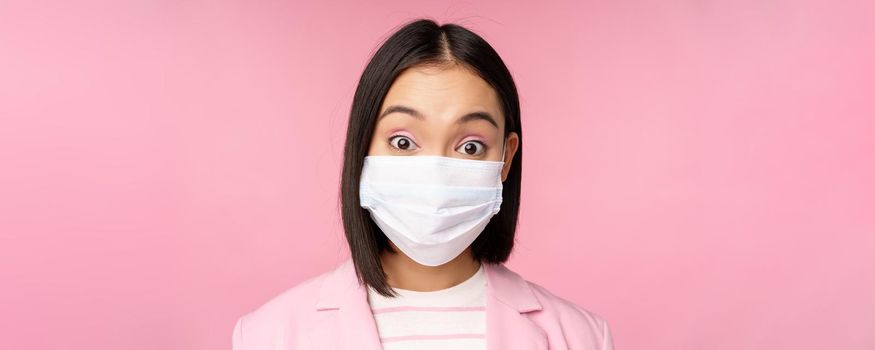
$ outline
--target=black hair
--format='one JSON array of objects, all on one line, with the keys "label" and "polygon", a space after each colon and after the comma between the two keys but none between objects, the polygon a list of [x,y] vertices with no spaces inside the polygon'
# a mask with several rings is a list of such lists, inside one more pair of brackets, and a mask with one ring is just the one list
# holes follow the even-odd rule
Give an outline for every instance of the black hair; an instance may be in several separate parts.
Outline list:
[{"label": "black hair", "polygon": [[381,104],[394,80],[403,70],[416,66],[444,66],[457,64],[475,73],[495,89],[499,98],[505,122],[504,139],[513,131],[519,136],[518,147],[503,185],[501,210],[490,221],[471,246],[474,258],[482,263],[503,263],[508,259],[513,248],[520,201],[522,154],[522,138],[519,101],[516,86],[509,71],[496,51],[482,37],[459,25],[448,23],[439,26],[434,20],[424,18],[408,22],[386,39],[370,59],[361,76],[352,103],[346,136],[340,193],[343,225],[359,282],[370,286],[379,293],[390,298],[396,295],[387,282],[379,254],[385,250],[393,251],[386,237],[370,216],[368,211],[360,206],[359,185],[364,159],[368,152]]}]

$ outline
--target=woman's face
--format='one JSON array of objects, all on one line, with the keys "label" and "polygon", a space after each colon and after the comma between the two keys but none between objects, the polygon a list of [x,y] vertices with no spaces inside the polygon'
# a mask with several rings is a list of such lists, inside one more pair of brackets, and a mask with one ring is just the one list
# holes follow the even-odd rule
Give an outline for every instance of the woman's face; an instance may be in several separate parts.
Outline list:
[{"label": "woman's face", "polygon": [[[513,131],[508,137],[506,144],[502,145],[505,123],[497,93],[486,81],[460,66],[456,65],[449,68],[441,68],[420,66],[407,69],[398,76],[389,90],[381,106],[379,116],[367,155],[392,155],[403,156],[432,155],[477,160],[506,161],[502,173],[502,181],[506,180],[518,143],[518,136]],[[503,145],[505,149],[505,158],[501,158]]]}]

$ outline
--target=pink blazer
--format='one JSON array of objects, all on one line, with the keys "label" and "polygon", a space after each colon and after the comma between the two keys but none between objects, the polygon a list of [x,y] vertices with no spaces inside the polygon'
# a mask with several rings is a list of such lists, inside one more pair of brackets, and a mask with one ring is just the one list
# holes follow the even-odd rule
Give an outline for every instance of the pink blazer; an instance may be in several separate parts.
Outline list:
[{"label": "pink blazer", "polygon": [[[306,280],[274,297],[237,320],[232,333],[233,350],[344,349],[379,350],[381,345],[376,325],[367,300],[367,289],[358,283],[351,259],[347,259],[333,270]],[[483,264],[487,281],[486,294],[486,342],[488,350],[523,349],[613,350],[613,341],[607,323],[599,316],[575,304],[554,295],[541,286],[526,280],[502,264]]]}]

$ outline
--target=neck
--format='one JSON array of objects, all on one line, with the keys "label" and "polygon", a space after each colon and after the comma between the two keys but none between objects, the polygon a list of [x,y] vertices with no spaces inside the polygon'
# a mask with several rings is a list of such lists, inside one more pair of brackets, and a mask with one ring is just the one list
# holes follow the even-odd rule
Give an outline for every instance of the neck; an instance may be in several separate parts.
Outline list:
[{"label": "neck", "polygon": [[391,241],[390,244],[396,253],[385,251],[381,254],[383,268],[387,275],[387,283],[394,288],[416,291],[435,291],[452,287],[461,283],[474,275],[480,267],[480,263],[474,259],[470,247],[466,248],[461,254],[449,262],[438,266],[430,266],[422,265],[411,259],[398,249]]}]

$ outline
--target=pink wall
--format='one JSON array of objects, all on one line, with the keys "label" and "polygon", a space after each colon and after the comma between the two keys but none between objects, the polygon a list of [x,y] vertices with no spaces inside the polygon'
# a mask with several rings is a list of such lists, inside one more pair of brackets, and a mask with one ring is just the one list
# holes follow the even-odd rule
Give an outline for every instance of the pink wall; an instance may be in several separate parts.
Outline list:
[{"label": "pink wall", "polygon": [[421,15],[470,26],[493,44],[513,71],[521,93],[525,135],[524,191],[518,245],[509,266],[526,277],[608,319],[619,349],[875,349],[875,48],[875,9],[870,1],[588,1],[580,3],[434,2],[385,1],[371,5],[235,1],[54,1],[0,2],[0,348],[12,349],[228,349],[234,319],[303,279],[326,271],[346,255],[338,214],[338,183],[345,122],[356,81],[370,53],[395,25]]}]

